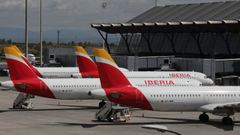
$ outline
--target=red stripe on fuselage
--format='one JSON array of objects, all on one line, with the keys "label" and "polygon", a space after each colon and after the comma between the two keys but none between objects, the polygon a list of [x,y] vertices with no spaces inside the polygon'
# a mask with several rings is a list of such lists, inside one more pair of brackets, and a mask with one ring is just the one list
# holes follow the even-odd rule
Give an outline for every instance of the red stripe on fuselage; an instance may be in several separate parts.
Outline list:
[{"label": "red stripe on fuselage", "polygon": [[[148,110],[152,110],[152,108],[150,104],[144,94],[139,90],[131,85],[131,84],[121,71],[117,68],[109,64],[98,62],[97,61],[97,65],[99,70],[101,83],[102,87],[105,91],[108,99],[112,102],[118,103],[123,105],[146,109]],[[115,96],[120,96],[116,98]]]},{"label": "red stripe on fuselage", "polygon": [[[122,87],[118,88],[112,88],[104,89],[109,100],[109,101],[123,105],[130,106],[138,108],[140,108],[148,110],[152,110],[152,106],[151,105],[145,96],[141,91],[134,87],[125,87],[121,88]],[[114,94],[119,94],[119,97],[117,98],[113,98]]]},{"label": "red stripe on fuselage", "polygon": [[[55,99],[55,96],[54,95],[47,85],[41,80],[37,78],[33,79],[23,80],[13,80],[14,85],[15,87],[18,91],[33,95],[39,96],[42,97],[51,98]],[[22,87],[25,85],[27,87]],[[22,84],[22,86],[20,85],[18,84]]]}]

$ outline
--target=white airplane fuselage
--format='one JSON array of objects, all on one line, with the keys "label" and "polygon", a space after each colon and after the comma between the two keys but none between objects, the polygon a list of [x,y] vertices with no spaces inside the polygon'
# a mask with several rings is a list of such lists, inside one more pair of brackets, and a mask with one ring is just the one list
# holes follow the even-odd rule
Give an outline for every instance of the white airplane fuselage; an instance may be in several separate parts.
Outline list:
[{"label": "white airplane fuselage", "polygon": [[121,72],[128,78],[145,78],[143,77],[152,78],[165,78],[182,79],[194,79],[199,81],[204,85],[214,85],[214,82],[204,74],[199,72],[180,71],[152,71],[154,72],[146,71],[133,71],[131,72]]},{"label": "white airplane fuselage", "polygon": [[[214,83],[211,79],[207,78],[206,75],[203,74],[198,72],[183,72],[179,71],[175,72],[176,71],[171,72],[161,71],[152,72],[148,71],[142,72],[144,71],[135,72],[137,71],[129,71],[125,70],[122,68],[120,68],[123,73],[129,78],[155,78],[162,79],[160,78],[169,79],[194,79],[199,81],[203,84],[201,85],[213,85]],[[70,78],[72,77],[77,78],[81,78],[81,73],[80,73],[78,68],[76,67],[47,67],[42,68],[38,67],[39,68],[36,68],[44,78]]]},{"label": "white airplane fuselage", "polygon": [[[220,106],[225,104],[229,104],[229,108],[234,106],[237,107],[237,111],[240,111],[240,87],[232,86],[206,86],[198,87],[194,86],[186,87],[178,87],[180,86],[172,87],[168,87],[162,86],[164,87],[136,87],[132,89],[128,87],[118,88],[112,88],[111,90],[103,89],[99,89],[90,91],[92,97],[99,99],[109,100],[109,101],[128,106],[131,106],[150,110],[159,111],[168,111],[175,112],[183,111],[181,112],[189,111],[193,111],[208,112],[215,113],[221,115],[220,113],[225,113],[221,114],[226,116],[225,112],[221,112],[217,112],[214,107],[218,105]],[[115,95],[120,95],[118,96]]]},{"label": "white airplane fuselage", "polygon": [[210,104],[223,103],[240,102],[240,88],[232,87],[217,87],[211,88],[213,87],[202,86],[204,87],[185,87],[184,90],[182,88],[178,87],[172,87],[152,88],[148,88],[144,89],[140,88],[142,93],[144,94],[152,106],[153,110],[160,111],[180,111],[178,110],[185,111],[200,111],[202,106]]},{"label": "white airplane fuselage", "polygon": [[[74,78],[64,79],[43,79],[39,78],[37,79],[11,81],[1,82],[1,86],[7,88],[17,90],[21,92],[22,92],[35,95],[35,93],[29,93],[29,91],[37,92],[38,90],[41,94],[42,89],[44,89],[53,93],[54,97],[54,98],[59,99],[67,100],[72,99],[72,100],[77,99],[92,99],[92,97],[88,95],[88,92],[95,89],[100,89],[101,87],[100,79],[96,78],[83,79],[79,78],[75,79]],[[200,86],[201,84],[200,82],[195,80],[189,79],[163,79],[141,78],[143,79],[135,78],[130,79],[130,80],[132,84],[141,87],[159,87],[159,88],[163,86],[169,87],[178,86]],[[24,84],[26,88],[28,88],[31,90],[20,89],[15,86],[20,84]]]},{"label": "white airplane fuselage", "polygon": [[42,77],[47,78],[70,78],[74,75],[79,78],[81,78],[81,75],[78,68],[76,67],[35,67],[39,72],[42,76]]}]

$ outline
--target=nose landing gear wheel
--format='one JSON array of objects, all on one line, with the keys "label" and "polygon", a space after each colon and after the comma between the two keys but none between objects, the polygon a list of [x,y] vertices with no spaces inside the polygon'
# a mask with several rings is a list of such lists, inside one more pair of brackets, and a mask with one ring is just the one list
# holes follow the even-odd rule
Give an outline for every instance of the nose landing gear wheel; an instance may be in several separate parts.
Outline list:
[{"label": "nose landing gear wheel", "polygon": [[199,120],[202,122],[208,122],[209,120],[209,116],[205,113],[204,113],[199,116]]},{"label": "nose landing gear wheel", "polygon": [[225,125],[233,125],[233,121],[232,118],[228,117],[224,117],[222,120],[222,123]]}]

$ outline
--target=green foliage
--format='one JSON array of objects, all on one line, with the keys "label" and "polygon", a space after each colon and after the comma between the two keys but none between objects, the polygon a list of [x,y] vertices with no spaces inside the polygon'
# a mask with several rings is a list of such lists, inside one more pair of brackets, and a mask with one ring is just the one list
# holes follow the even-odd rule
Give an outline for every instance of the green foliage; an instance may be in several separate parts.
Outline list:
[{"label": "green foliage", "polygon": [[[91,47],[89,48],[96,47],[101,47],[101,43],[96,43],[84,42],[80,42],[76,44],[76,43],[72,41],[73,42],[65,43],[60,43],[60,45],[57,45],[51,42],[49,42],[43,41],[43,48],[70,48],[74,46],[75,45],[80,45],[84,47]],[[15,45],[24,53],[25,51],[25,44],[23,43],[17,43],[13,42],[10,40],[0,39],[0,55],[3,55],[3,48],[8,46]],[[32,43],[30,44],[29,45],[29,53],[32,54],[33,54],[38,57],[40,56],[40,45],[36,43]]]}]

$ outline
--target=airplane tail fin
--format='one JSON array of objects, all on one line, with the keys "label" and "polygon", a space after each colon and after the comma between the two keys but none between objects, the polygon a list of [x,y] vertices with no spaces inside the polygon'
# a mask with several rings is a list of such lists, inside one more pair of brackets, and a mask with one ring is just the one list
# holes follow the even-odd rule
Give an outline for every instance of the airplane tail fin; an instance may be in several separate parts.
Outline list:
[{"label": "airplane tail fin", "polygon": [[38,70],[31,64],[20,50],[17,46],[14,45],[10,47],[14,48],[14,49],[19,53],[21,57],[25,62],[31,69],[34,73],[40,77],[42,77],[42,76]]},{"label": "airplane tail fin", "polygon": [[99,77],[98,72],[97,66],[95,62],[92,60],[86,51],[82,46],[74,46],[74,50],[76,55],[77,62],[79,69],[80,72],[83,77],[89,77],[87,76],[94,77]]},{"label": "airplane tail fin", "polygon": [[107,51],[103,49],[96,49],[95,48],[94,53],[96,60],[97,66],[99,73],[100,81],[101,79],[102,88],[115,88],[120,87],[131,86],[131,84],[124,74],[120,71],[117,65],[110,55],[109,55]]},{"label": "airplane tail fin", "polygon": [[11,47],[5,47],[4,50],[5,55],[6,59],[6,60],[10,74],[11,81],[12,80],[18,80],[30,78],[37,78],[37,76],[31,69],[26,62],[22,59],[21,55],[15,48]]}]

